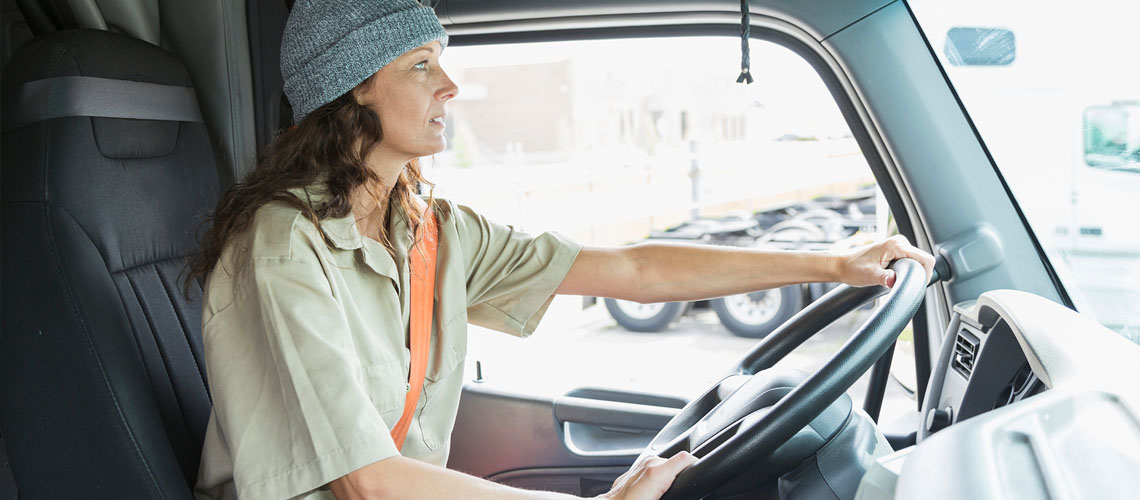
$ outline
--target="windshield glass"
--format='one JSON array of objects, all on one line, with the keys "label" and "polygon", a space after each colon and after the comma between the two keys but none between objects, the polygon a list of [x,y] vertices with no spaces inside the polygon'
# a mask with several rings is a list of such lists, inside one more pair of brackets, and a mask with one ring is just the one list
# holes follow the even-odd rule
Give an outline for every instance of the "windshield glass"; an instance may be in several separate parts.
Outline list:
[{"label": "windshield glass", "polygon": [[1140,224],[1133,215],[1140,196],[1140,65],[1136,64],[1140,36],[1134,21],[1140,18],[1140,3],[1102,0],[1064,4],[1019,0],[1002,2],[914,0],[909,4],[979,133],[1078,309],[1140,344]]}]

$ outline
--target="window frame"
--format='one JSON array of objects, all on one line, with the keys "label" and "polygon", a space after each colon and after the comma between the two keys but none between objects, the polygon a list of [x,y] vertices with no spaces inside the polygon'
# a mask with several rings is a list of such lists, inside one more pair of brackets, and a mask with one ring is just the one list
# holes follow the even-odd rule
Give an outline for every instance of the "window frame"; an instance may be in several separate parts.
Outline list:
[{"label": "window frame", "polygon": [[[896,166],[888,158],[883,139],[872,132],[868,113],[858,103],[854,87],[844,76],[839,64],[814,37],[790,24],[771,18],[753,16],[750,31],[750,39],[777,44],[803,58],[822,80],[840,111],[859,147],[895,219],[899,233],[918,245],[933,249],[928,234],[914,223],[915,203],[898,188],[901,177]],[[725,15],[725,23],[699,22],[644,26],[610,26],[549,29],[544,30],[484,32],[482,27],[447,26],[450,35],[449,46],[462,47],[529,43],[598,40],[616,40],[636,38],[725,36],[736,38],[740,36],[739,17]],[[941,332],[949,322],[950,313],[941,287],[932,287],[919,309],[923,312],[912,323],[915,342],[915,365],[917,382],[916,405],[921,408],[933,361],[931,345],[940,344],[930,334],[935,331]],[[864,408],[880,405],[886,391],[869,388]],[[890,370],[890,359],[876,363],[872,370]],[[871,380],[886,380],[886,375],[876,376],[873,372]],[[893,355],[893,345],[884,358]]]}]

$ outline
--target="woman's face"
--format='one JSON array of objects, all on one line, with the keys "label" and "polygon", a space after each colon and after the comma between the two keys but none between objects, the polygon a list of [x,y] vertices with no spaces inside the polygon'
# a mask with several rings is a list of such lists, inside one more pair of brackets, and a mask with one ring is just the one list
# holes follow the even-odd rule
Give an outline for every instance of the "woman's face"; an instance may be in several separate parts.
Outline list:
[{"label": "woman's face", "polygon": [[400,162],[441,152],[446,148],[444,120],[447,102],[457,95],[458,88],[439,65],[440,44],[433,41],[403,54],[378,71],[356,94],[357,102],[373,110],[380,117],[382,139],[378,147],[379,152],[401,156]]}]

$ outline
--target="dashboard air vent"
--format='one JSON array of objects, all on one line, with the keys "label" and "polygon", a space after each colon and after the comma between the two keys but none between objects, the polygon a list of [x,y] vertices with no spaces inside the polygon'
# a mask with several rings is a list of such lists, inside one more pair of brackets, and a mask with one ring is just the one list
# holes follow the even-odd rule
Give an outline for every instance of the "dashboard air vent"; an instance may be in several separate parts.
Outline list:
[{"label": "dashboard air vent", "polygon": [[955,343],[952,361],[952,367],[965,378],[969,379],[971,373],[977,356],[980,342],[977,337],[965,329],[961,329],[958,334]]}]

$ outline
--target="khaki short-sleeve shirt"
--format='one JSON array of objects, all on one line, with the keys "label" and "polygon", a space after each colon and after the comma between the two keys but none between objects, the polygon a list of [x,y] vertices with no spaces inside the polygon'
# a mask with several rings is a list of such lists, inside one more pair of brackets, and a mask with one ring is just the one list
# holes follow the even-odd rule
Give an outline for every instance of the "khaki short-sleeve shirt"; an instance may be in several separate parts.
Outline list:
[{"label": "khaki short-sleeve shirt", "polygon": [[[298,210],[279,202],[260,207],[249,228],[226,250],[204,288],[202,319],[207,372],[214,409],[208,423],[196,490],[197,498],[246,499],[333,498],[323,485],[365,465],[400,454],[444,467],[462,387],[468,322],[523,337],[533,332],[581,247],[554,232],[534,236],[491,222],[467,207],[437,199],[440,236],[430,354],[424,387],[401,453],[389,435],[401,415],[407,388],[410,355],[407,346],[410,306],[407,255],[412,240],[402,213],[392,213],[387,224],[397,256],[394,260],[380,243],[361,235],[352,216],[322,221],[320,230]],[[318,188],[292,190],[307,203],[320,203]],[[321,239],[322,229],[332,245]]]}]

